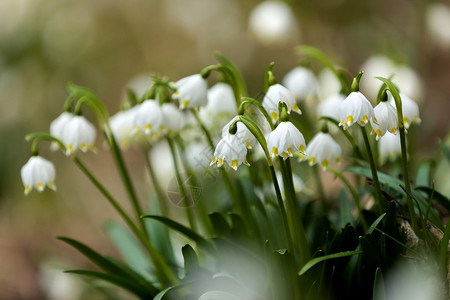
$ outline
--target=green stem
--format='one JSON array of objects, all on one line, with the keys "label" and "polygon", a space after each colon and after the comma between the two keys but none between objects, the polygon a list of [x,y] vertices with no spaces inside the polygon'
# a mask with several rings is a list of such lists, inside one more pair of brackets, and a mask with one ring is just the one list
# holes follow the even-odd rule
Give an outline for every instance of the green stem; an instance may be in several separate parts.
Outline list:
[{"label": "green stem", "polygon": [[144,154],[146,161],[147,167],[150,177],[153,186],[157,195],[160,211],[161,215],[168,217],[169,213],[167,205],[167,199],[162,189],[152,165],[151,160],[150,162],[149,151],[151,149],[147,149]]},{"label": "green stem", "polygon": [[275,189],[276,195],[282,218],[286,239],[288,246],[287,248],[289,252],[293,254],[294,247],[293,246],[292,237],[290,231],[287,214],[281,194],[279,185],[273,165],[269,165],[270,170],[273,183]]},{"label": "green stem", "polygon": [[300,260],[300,265],[303,266],[309,260],[310,256],[310,252],[308,243],[301,216],[298,210],[298,207],[296,203],[296,196],[293,181],[293,174],[290,161],[290,157],[283,162],[280,156],[281,164],[285,174],[285,179],[287,182],[287,186],[289,190],[289,197],[286,197],[292,221],[295,237],[300,254],[299,256]]},{"label": "green stem", "polygon": [[188,200],[188,195],[185,188],[181,174],[179,169],[177,156],[176,151],[174,144],[174,143],[170,137],[167,137],[167,139],[170,149],[176,174],[176,177],[180,193],[181,193],[182,200],[184,201],[185,209],[187,216],[188,221],[190,226],[193,231],[197,232],[198,230],[196,223],[194,219],[193,213],[191,205]]},{"label": "green stem", "polygon": [[323,213],[326,214],[327,210],[328,210],[327,207],[326,199],[322,183],[319,172],[318,167],[319,169],[318,165],[314,165],[313,167],[312,165],[312,170],[315,181],[316,181],[317,189],[318,190],[322,208]]},{"label": "green stem", "polygon": [[139,221],[141,226],[144,233],[148,236],[148,232],[144,221],[141,217],[143,214],[143,212],[139,202],[136,194],[135,189],[132,183],[131,178],[124,162],[121,152],[115,139],[112,133],[110,135],[104,130],[104,134],[109,143],[111,147],[110,148],[117,166],[128,195],[134,209],[136,217]]},{"label": "green stem", "polygon": [[136,236],[142,243],[157,266],[158,274],[160,276],[164,276],[162,281],[164,282],[166,277],[172,284],[176,284],[178,280],[171,270],[162,257],[150,243],[147,235],[143,233],[126,213],[120,205],[114,198],[106,189],[86,167],[76,156],[72,156],[74,162],[103,195],[119,214],[130,228]]},{"label": "green stem", "polygon": [[[200,183],[197,178],[191,167],[187,158],[186,155],[185,147],[183,141],[178,134],[174,138],[175,142],[180,149],[181,149],[180,154],[182,163],[184,168],[187,172],[192,181],[195,186],[200,186]],[[206,231],[206,232],[211,233],[213,232],[212,226],[205,206],[203,201],[200,200],[198,203],[198,212],[200,216],[200,218]]]},{"label": "green stem", "polygon": [[370,144],[366,131],[364,127],[360,127],[361,129],[368,156],[372,174],[375,191],[375,197],[377,202],[380,207],[380,212],[383,213],[387,212],[387,206],[388,206],[386,201],[382,196],[381,189],[379,181],[376,167],[372,153]]},{"label": "green stem", "polygon": [[332,118],[324,116],[320,117],[321,120],[325,120],[332,123],[333,124],[343,133],[352,146],[355,153],[359,159],[363,159],[363,157],[358,145],[355,140],[348,131],[348,130],[343,129],[343,127],[339,126],[339,122],[336,120]]},{"label": "green stem", "polygon": [[357,194],[355,190],[347,179],[340,172],[329,166],[328,165],[327,170],[331,172],[337,177],[344,183],[351,194],[353,198],[359,214],[361,223],[363,225],[364,231],[365,232],[367,232],[368,228],[368,226],[362,212],[362,207]]},{"label": "green stem", "polygon": [[413,202],[411,195],[412,195],[408,172],[407,163],[407,153],[405,132],[404,121],[403,123],[402,103],[401,98],[397,88],[392,82],[391,80],[385,78],[379,77],[375,77],[384,82],[387,86],[391,93],[394,98],[395,103],[397,111],[398,122],[398,126],[400,134],[401,149],[402,155],[402,170],[407,196],[407,203],[410,216],[411,222],[413,229],[418,236],[421,236],[419,229]]}]

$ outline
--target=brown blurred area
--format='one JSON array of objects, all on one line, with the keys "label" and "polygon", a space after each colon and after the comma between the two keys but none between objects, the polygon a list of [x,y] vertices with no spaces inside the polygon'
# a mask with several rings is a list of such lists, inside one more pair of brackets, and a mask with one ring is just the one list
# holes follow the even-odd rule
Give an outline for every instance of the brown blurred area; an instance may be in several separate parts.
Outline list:
[{"label": "brown blurred area", "polygon": [[[200,0],[138,0],[122,1],[116,0],[80,1],[58,0],[1,0],[0,8],[0,299],[51,299],[42,282],[46,261],[58,261],[57,265],[64,269],[90,265],[78,253],[55,238],[60,235],[74,237],[105,253],[115,253],[102,228],[107,219],[120,219],[71,161],[58,152],[51,153],[45,143],[40,144],[40,153],[56,165],[58,192],[32,193],[24,198],[19,168],[28,160],[30,144],[23,139],[28,132],[48,131],[49,123],[62,112],[68,81],[88,87],[98,94],[112,114],[118,111],[127,82],[136,75],[146,73],[166,75],[173,80],[198,72],[207,65],[216,63],[213,53],[218,50],[225,54],[241,69],[249,88],[249,96],[257,96],[262,90],[264,70],[271,61],[275,62],[275,74],[281,78],[300,61],[293,48],[299,44],[313,45],[321,49],[338,64],[347,67],[354,75],[366,59],[375,54],[387,55],[394,61],[408,65],[417,72],[422,81],[423,91],[420,101],[422,124],[416,129],[418,153],[414,154],[415,158],[430,158],[436,153],[438,137],[444,139],[449,128],[450,94],[450,47],[440,46],[432,41],[425,28],[425,10],[434,1],[358,1],[354,0],[286,1],[292,8],[297,20],[298,30],[291,40],[279,44],[265,45],[254,38],[248,30],[248,19],[251,9],[261,1],[218,0],[214,1]],[[98,143],[99,154],[86,154],[81,157],[120,200],[126,196],[109,154],[101,148],[101,139]],[[125,155],[141,198],[145,199],[149,190],[142,164],[142,153],[130,151]],[[65,299],[94,299],[73,295]],[[87,288],[77,277],[77,284]],[[313,64],[314,71],[319,71],[318,65]]]}]

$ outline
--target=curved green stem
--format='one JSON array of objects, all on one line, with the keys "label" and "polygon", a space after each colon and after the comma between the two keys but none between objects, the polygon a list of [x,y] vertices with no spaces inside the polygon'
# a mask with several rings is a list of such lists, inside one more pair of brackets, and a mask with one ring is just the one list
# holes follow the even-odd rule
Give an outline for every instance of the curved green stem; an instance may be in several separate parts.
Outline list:
[{"label": "curved green stem", "polygon": [[125,222],[144,246],[153,260],[157,266],[157,270],[161,272],[158,275],[163,278],[162,282],[164,282],[166,277],[172,284],[178,283],[178,280],[162,257],[157,251],[150,243],[147,236],[140,230],[110,193],[106,189],[87,168],[76,156],[72,156],[74,162],[103,195],[119,214]]},{"label": "curved green stem", "polygon": [[257,107],[261,112],[266,119],[269,124],[271,128],[272,131],[273,129],[274,131],[275,127],[272,120],[267,111],[262,105],[263,104],[255,99],[248,97],[243,97],[242,100],[241,104],[238,109],[238,113],[239,115],[243,115],[244,113],[245,104],[249,103]]},{"label": "curved green stem", "polygon": [[402,103],[401,98],[398,90],[391,80],[381,77],[375,77],[385,83],[394,98],[396,106],[397,111],[399,134],[400,132],[400,138],[402,157],[402,170],[407,196],[407,203],[410,216],[411,222],[413,229],[418,236],[420,236],[420,233],[417,220],[413,201],[411,195],[411,187],[409,179],[407,164],[407,153],[405,132],[404,121],[403,123]]},{"label": "curved green stem", "polygon": [[327,212],[327,206],[326,199],[323,187],[318,168],[319,168],[318,165],[313,165],[312,168],[313,176],[316,182],[318,193],[319,191],[319,195],[323,212],[325,215]]},{"label": "curved green stem", "polygon": [[386,201],[382,196],[381,189],[378,177],[378,175],[376,167],[372,153],[370,144],[366,131],[364,127],[360,127],[361,129],[364,141],[368,155],[374,185],[375,191],[375,197],[378,204],[379,204],[381,213],[383,213],[387,212],[387,209],[388,205]]},{"label": "curved green stem", "polygon": [[177,156],[175,147],[173,142],[171,138],[167,137],[167,139],[170,149],[172,157],[176,175],[176,177],[180,193],[185,206],[185,208],[188,220],[190,226],[193,231],[197,232],[198,230],[197,226],[195,222],[191,206],[189,202],[188,201],[188,195],[186,191],[185,186],[181,177],[180,169],[179,169]]},{"label": "curved green stem", "polygon": [[161,215],[168,217],[169,213],[167,205],[167,200],[162,189],[155,172],[152,164],[149,157],[149,149],[146,149],[148,150],[144,152],[144,154],[146,161],[147,169],[149,173],[150,177],[150,179],[155,190],[158,200]]},{"label": "curved green stem", "polygon": [[329,166],[327,166],[327,170],[331,172],[343,182],[351,194],[353,198],[359,214],[360,216],[360,220],[365,232],[367,232],[368,228],[368,226],[362,212],[362,207],[357,194],[355,190],[347,179],[340,172]]},{"label": "curved green stem", "polygon": [[343,133],[352,146],[355,153],[359,159],[363,159],[363,157],[358,145],[355,140],[348,131],[348,130],[343,129],[343,127],[339,126],[339,125],[338,121],[332,118],[325,116],[320,117],[321,120],[325,120],[332,123],[333,124]]},{"label": "curved green stem", "polygon": [[108,141],[110,145],[110,148],[117,166],[128,195],[134,209],[136,216],[140,223],[143,231],[148,236],[148,231],[145,225],[145,221],[140,217],[144,214],[136,194],[135,189],[130,176],[123,159],[122,154],[115,139],[113,134],[108,134],[105,130],[104,132],[105,136]]}]

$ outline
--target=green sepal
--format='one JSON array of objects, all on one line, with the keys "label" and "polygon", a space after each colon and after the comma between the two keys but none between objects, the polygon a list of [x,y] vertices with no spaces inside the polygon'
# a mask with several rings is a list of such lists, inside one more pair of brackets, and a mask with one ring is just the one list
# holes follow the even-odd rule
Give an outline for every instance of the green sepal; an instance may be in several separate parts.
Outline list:
[{"label": "green sepal", "polygon": [[268,93],[267,92],[270,86],[275,84],[277,83],[276,79],[273,74],[273,72],[272,70],[274,66],[274,62],[271,62],[266,69],[264,75],[264,93]]}]

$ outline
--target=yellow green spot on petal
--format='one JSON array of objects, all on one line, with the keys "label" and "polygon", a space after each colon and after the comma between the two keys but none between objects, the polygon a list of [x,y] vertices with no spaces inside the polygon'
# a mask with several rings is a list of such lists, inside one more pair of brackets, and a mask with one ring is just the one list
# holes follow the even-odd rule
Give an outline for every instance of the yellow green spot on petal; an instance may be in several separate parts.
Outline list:
[{"label": "yellow green spot on petal", "polygon": [[44,186],[42,182],[38,182],[37,187],[38,190],[41,191],[44,189]]},{"label": "yellow green spot on petal", "polygon": [[326,168],[328,165],[328,160],[323,160],[321,164],[322,166],[322,168]]},{"label": "yellow green spot on petal", "polygon": [[368,116],[366,115],[363,116],[363,121],[366,122],[368,121]]},{"label": "yellow green spot on petal", "polygon": [[238,161],[236,159],[232,161],[232,168],[236,170],[238,165]]},{"label": "yellow green spot on petal", "polygon": [[315,163],[316,162],[316,158],[315,157],[311,157],[310,156],[309,161],[311,165]]},{"label": "yellow green spot on petal", "polygon": [[299,148],[300,152],[304,153],[305,151],[305,149],[303,145],[299,145],[301,146]]},{"label": "yellow green spot on petal", "polygon": [[271,115],[271,116],[273,120],[277,120],[278,118],[278,116],[276,112],[272,112]]},{"label": "yellow green spot on petal", "polygon": [[160,128],[161,131],[163,131],[167,128],[163,125],[161,125]]},{"label": "yellow green spot on petal", "polygon": [[272,152],[272,153],[275,157],[278,153],[278,149],[275,147],[273,147]]},{"label": "yellow green spot on petal", "polygon": [[373,128],[371,131],[371,134],[375,134],[375,132]]},{"label": "yellow green spot on petal", "polygon": [[138,133],[141,129],[139,125],[136,125],[135,129]]},{"label": "yellow green spot on petal", "polygon": [[378,123],[378,120],[374,117],[373,119],[375,123]]},{"label": "yellow green spot on petal", "polygon": [[353,118],[352,116],[348,116],[347,119],[347,123],[348,125],[352,124],[354,119]]},{"label": "yellow green spot on petal", "polygon": [[396,126],[395,128],[394,126],[391,130],[392,133],[395,134],[397,130]]},{"label": "yellow green spot on petal", "polygon": [[86,143],[82,143],[81,145],[81,149],[84,151],[88,150],[87,149],[87,147]]},{"label": "yellow green spot on petal", "polygon": [[55,187],[53,182],[49,182],[48,184],[49,188],[53,190],[54,188]]},{"label": "yellow green spot on petal", "polygon": [[285,157],[285,159],[289,157],[289,154],[287,152],[283,152],[282,155],[284,159]]},{"label": "yellow green spot on petal", "polygon": [[245,159],[244,162],[245,165],[250,166],[249,161],[248,163],[247,159]]},{"label": "yellow green spot on petal", "polygon": [[409,118],[405,117],[403,118],[404,122],[405,125],[409,125],[410,123],[410,122]]},{"label": "yellow green spot on petal", "polygon": [[339,124],[340,125],[344,124],[344,120],[341,120]]},{"label": "yellow green spot on petal", "polygon": [[185,100],[181,102],[181,107],[184,108],[188,106],[189,102],[189,100]]},{"label": "yellow green spot on petal", "polygon": [[293,110],[297,112],[300,111],[299,106],[298,108],[297,104],[295,104],[293,109],[295,109]]},{"label": "yellow green spot on petal", "polygon": [[292,156],[292,149],[293,148],[289,147],[287,149],[288,154],[291,156]]},{"label": "yellow green spot on petal", "polygon": [[249,149],[253,148],[252,147],[248,141],[246,143],[246,147]]},{"label": "yellow green spot on petal", "polygon": [[31,186],[27,185],[25,187],[25,193],[29,193],[30,189],[30,187]]},{"label": "yellow green spot on petal", "polygon": [[341,161],[340,157],[336,157],[335,162],[336,160],[336,163],[340,164],[341,162]]},{"label": "yellow green spot on petal", "polygon": [[70,152],[72,152],[73,147],[72,144],[69,144],[67,147],[67,151]]},{"label": "yellow green spot on petal", "polygon": [[211,162],[212,164],[216,162],[216,158],[214,155]]},{"label": "yellow green spot on petal", "polygon": [[378,138],[380,138],[382,134],[381,130],[379,129],[377,129],[376,134]]},{"label": "yellow green spot on petal", "polygon": [[223,159],[221,158],[220,157],[217,164],[219,167],[223,165]]},{"label": "yellow green spot on petal", "polygon": [[151,130],[152,129],[152,125],[151,124],[147,124],[145,127],[145,131],[147,131],[147,132]]}]

